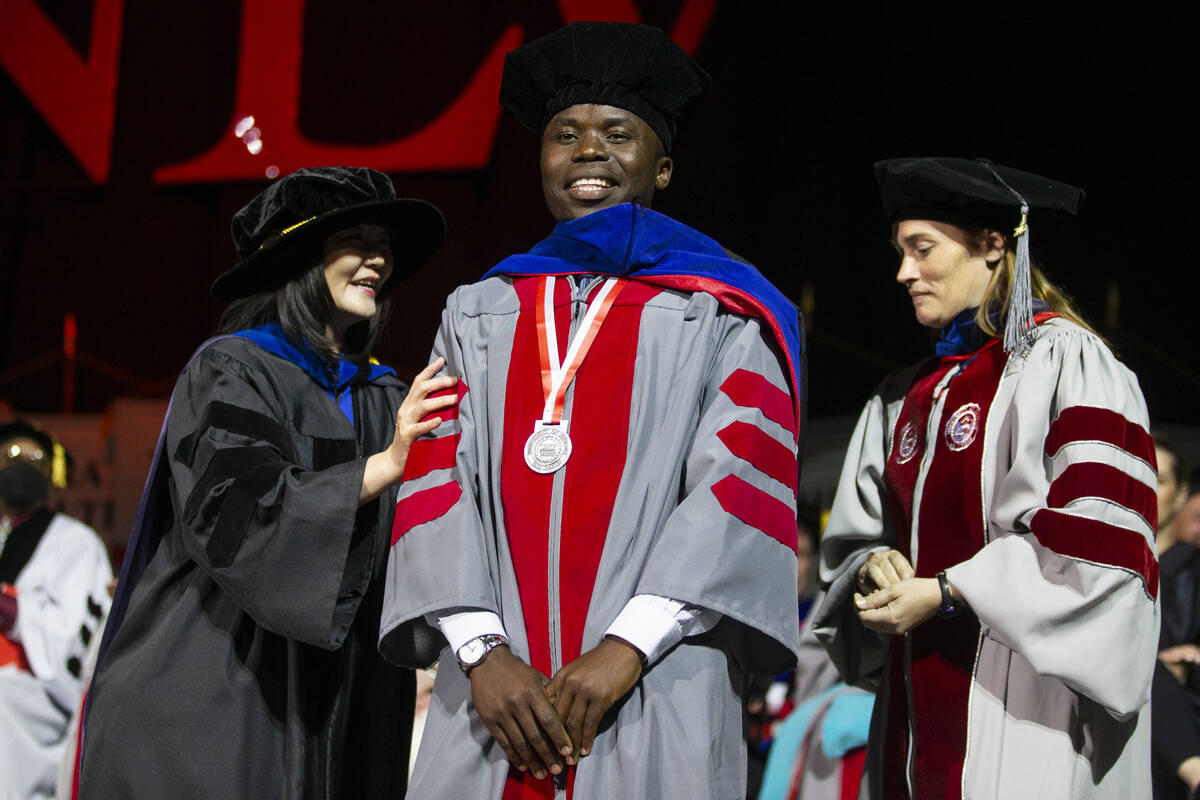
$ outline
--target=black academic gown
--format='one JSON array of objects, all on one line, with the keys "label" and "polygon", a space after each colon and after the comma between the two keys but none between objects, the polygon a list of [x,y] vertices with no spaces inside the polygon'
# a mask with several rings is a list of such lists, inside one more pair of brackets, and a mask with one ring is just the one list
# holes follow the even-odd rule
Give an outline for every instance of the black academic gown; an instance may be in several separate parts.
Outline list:
[{"label": "black academic gown", "polygon": [[169,468],[147,498],[158,512],[157,530],[141,530],[157,543],[102,657],[93,684],[84,743],[80,796],[89,800],[116,798],[399,798],[404,795],[414,691],[413,672],[390,666],[379,657],[376,643],[395,490],[359,510],[358,500],[366,457],[387,447],[393,434],[395,413],[407,388],[390,373],[353,386],[354,425],[303,368],[236,335],[212,342],[192,360],[177,384],[168,415],[163,456]]}]

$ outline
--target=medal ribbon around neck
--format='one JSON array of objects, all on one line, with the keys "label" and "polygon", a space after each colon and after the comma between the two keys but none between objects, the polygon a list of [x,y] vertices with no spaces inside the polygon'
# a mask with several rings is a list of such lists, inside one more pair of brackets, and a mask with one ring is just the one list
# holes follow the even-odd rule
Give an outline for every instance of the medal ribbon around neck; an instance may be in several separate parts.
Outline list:
[{"label": "medal ribbon around neck", "polygon": [[579,329],[570,341],[563,361],[559,362],[558,343],[554,312],[554,276],[544,276],[539,279],[536,315],[536,321],[539,337],[539,352],[545,405],[542,420],[542,424],[559,424],[562,420],[566,391],[587,354],[612,305],[627,281],[611,277],[605,281],[590,304]]},{"label": "medal ribbon around neck", "polygon": [[627,281],[622,279],[610,278],[605,281],[590,304],[579,328],[569,342],[564,361],[560,361],[554,311],[554,276],[544,276],[539,279],[536,309],[540,362],[545,403],[542,418],[537,420],[524,448],[525,460],[530,469],[541,474],[551,474],[562,468],[570,457],[572,446],[567,430],[568,424],[562,419],[566,391],[587,354],[614,301]]}]

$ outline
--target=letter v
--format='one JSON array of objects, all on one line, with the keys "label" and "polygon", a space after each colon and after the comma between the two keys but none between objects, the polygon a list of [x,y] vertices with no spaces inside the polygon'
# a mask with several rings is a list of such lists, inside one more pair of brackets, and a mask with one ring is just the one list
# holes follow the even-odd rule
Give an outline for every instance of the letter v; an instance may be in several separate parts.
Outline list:
[{"label": "letter v", "polygon": [[[496,100],[505,54],[521,43],[522,29],[513,23],[506,27],[465,88],[421,130],[391,142],[368,146],[331,144],[308,139],[299,129],[304,0],[243,0],[238,74],[234,105],[235,113],[223,135],[207,151],[184,162],[158,167],[154,172],[155,184],[201,183],[240,180],[259,180],[306,166],[337,164],[368,165],[386,172],[483,168],[489,159],[501,111]],[[241,119],[251,117],[261,132],[260,146],[251,152],[232,132]],[[381,78],[381,87],[387,85],[388,77]],[[412,30],[409,36],[426,35]]]},{"label": "letter v", "polygon": [[124,0],[94,0],[88,57],[85,61],[33,0],[3,0],[0,4],[0,64],[83,168],[95,184],[106,185],[110,173]]}]

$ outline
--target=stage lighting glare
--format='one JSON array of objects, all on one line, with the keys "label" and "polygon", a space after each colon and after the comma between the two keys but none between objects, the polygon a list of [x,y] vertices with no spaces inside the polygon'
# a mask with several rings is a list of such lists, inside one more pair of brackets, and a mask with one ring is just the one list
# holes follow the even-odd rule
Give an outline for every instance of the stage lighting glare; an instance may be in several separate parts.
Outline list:
[{"label": "stage lighting glare", "polygon": [[246,132],[254,126],[255,121],[253,116],[247,115],[239,120],[235,125],[234,130],[234,135],[239,138],[242,138]]}]

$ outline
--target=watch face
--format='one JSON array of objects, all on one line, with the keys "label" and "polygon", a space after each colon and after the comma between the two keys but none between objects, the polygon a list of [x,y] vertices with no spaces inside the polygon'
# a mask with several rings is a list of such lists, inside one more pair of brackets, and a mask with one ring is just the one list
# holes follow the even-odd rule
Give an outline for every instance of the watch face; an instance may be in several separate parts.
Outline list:
[{"label": "watch face", "polygon": [[467,664],[473,664],[479,660],[483,655],[485,651],[485,644],[482,639],[477,638],[465,643],[460,650],[459,655],[460,660]]}]

